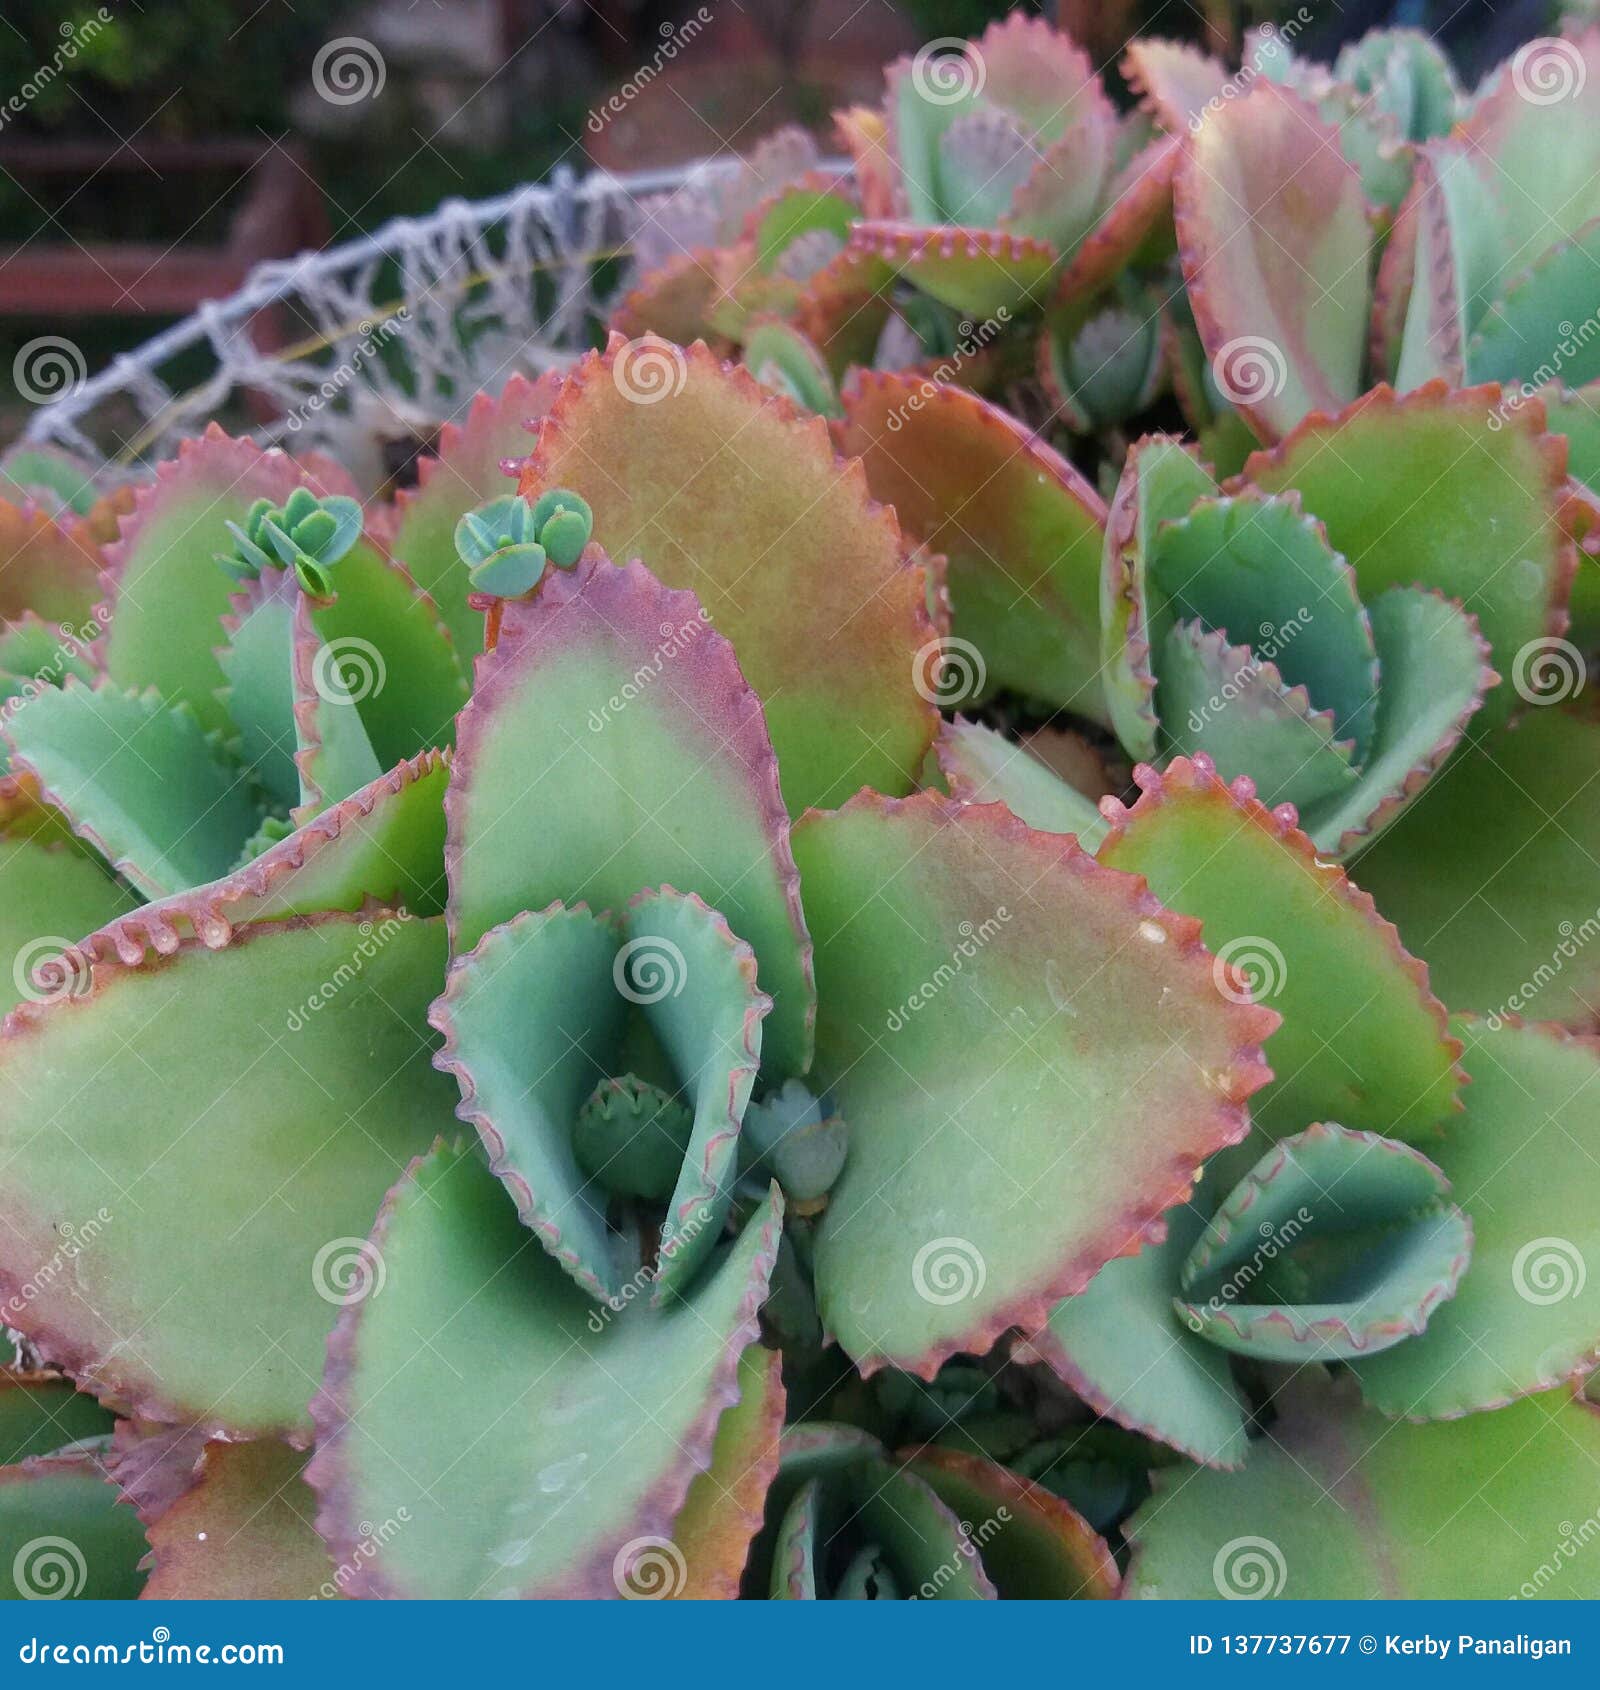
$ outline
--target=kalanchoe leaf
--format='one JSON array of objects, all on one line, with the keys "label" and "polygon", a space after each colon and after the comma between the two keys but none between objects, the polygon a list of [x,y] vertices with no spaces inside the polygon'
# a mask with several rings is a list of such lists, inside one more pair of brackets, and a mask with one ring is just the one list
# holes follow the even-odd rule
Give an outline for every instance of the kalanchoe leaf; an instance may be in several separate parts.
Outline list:
[{"label": "kalanchoe leaf", "polygon": [[[1497,388],[1477,388],[1450,394],[1437,382],[1398,399],[1389,388],[1376,388],[1339,417],[1313,417],[1275,448],[1250,458],[1245,480],[1271,493],[1293,487],[1323,526],[1330,544],[1350,562],[1362,597],[1369,603],[1389,587],[1420,585],[1458,600],[1477,620],[1495,666],[1506,673],[1526,643],[1565,632],[1565,603],[1576,558],[1557,515],[1564,496],[1560,445],[1545,433],[1541,407],[1531,403],[1502,416]],[[1504,721],[1521,702],[1512,687],[1492,690],[1474,727],[1480,730]]]},{"label": "kalanchoe leaf", "polygon": [[457,1114],[478,1129],[492,1168],[510,1191],[519,1217],[569,1274],[594,1297],[612,1298],[622,1286],[607,1240],[604,1193],[586,1182],[572,1134],[580,1109],[619,1046],[626,1004],[612,975],[621,939],[614,928],[583,905],[554,905],[491,928],[451,965],[445,993],[430,1009],[429,1020],[445,1037],[435,1065],[456,1078],[462,1092]]},{"label": "kalanchoe leaf", "polygon": [[[860,467],[837,463],[819,418],[804,419],[744,372],[720,365],[702,345],[683,350],[652,341],[630,345],[614,338],[606,354],[589,356],[567,375],[524,478],[523,493],[533,498],[551,487],[573,487],[595,507],[595,539],[614,559],[640,557],[667,586],[692,589],[721,634],[733,643],[741,668],[766,709],[789,808],[840,800],[864,780],[892,790],[908,791],[935,730],[937,713],[915,688],[915,658],[933,635],[926,613],[924,569],[909,563],[894,515],[871,502]],[[873,745],[862,745],[855,724],[874,722]],[[700,887],[758,947],[758,936]]]},{"label": "kalanchoe leaf", "polygon": [[[1142,794],[1131,811],[1107,799],[1113,826],[1098,854],[1102,863],[1145,876],[1154,893],[1200,921],[1224,991],[1238,995],[1244,986],[1282,1013],[1283,1022],[1266,1047],[1276,1078],[1251,1107],[1257,1124],[1278,1137],[1315,1120],[1335,1120],[1404,1140],[1428,1138],[1459,1105],[1458,1042],[1447,1033],[1444,1010],[1428,988],[1427,969],[1401,949],[1396,932],[1336,865],[1319,859],[1310,840],[1294,827],[1293,811],[1269,812],[1254,796],[1249,781],[1222,782],[1207,759],[1176,758],[1161,775],[1145,766],[1135,772]],[[1342,1015],[1336,1047],[1327,1041],[1328,1004]],[[1238,970],[1240,979],[1228,985],[1227,970]]]},{"label": "kalanchoe leaf", "polygon": [[1108,827],[1092,799],[1063,780],[1037,756],[988,727],[958,718],[943,725],[936,749],[938,766],[952,795],[966,803],[983,804],[1002,803],[1030,827],[1040,831],[1075,835],[1086,850],[1096,850]]},{"label": "kalanchoe leaf", "polygon": [[633,1075],[601,1080],[579,1110],[571,1135],[574,1155],[583,1172],[612,1193],[664,1200],[671,1195],[682,1164],[695,1116],[680,1099]]},{"label": "kalanchoe leaf", "polygon": [[688,1574],[674,1595],[683,1600],[736,1599],[750,1545],[761,1526],[766,1493],[778,1468],[780,1435],[785,1405],[781,1354],[752,1343],[739,1360],[739,1400],[724,1411],[719,1421],[709,1467],[695,1477],[672,1527],[672,1541],[682,1555]]},{"label": "kalanchoe leaf", "polygon": [[0,1468],[0,1542],[11,1552],[0,1558],[0,1600],[130,1599],[138,1596],[145,1581],[139,1566],[146,1549],[145,1535],[133,1510],[118,1506],[118,1495],[96,1454],[66,1452]]},{"label": "kalanchoe leaf", "polygon": [[33,503],[14,504],[0,497],[0,621],[12,622],[31,611],[47,622],[63,624],[71,631],[91,622],[100,593],[101,550],[86,523],[69,517],[58,522]]},{"label": "kalanchoe leaf", "polygon": [[880,259],[902,278],[950,308],[986,320],[1037,311],[1045,304],[1057,259],[1056,251],[1048,242],[1023,234],[945,226],[923,227],[908,223],[859,221],[853,226],[847,251]]},{"label": "kalanchoe leaf", "polygon": [[817,1564],[819,1554],[818,1519],[821,1502],[821,1481],[817,1477],[805,1480],[791,1497],[779,1521],[773,1546],[771,1584],[767,1593],[772,1600],[817,1600],[820,1595]]},{"label": "kalanchoe leaf", "polygon": [[[1600,782],[1573,775],[1594,768],[1600,755],[1600,726],[1586,698],[1534,709],[1512,728],[1461,749],[1448,768],[1359,861],[1360,879],[1399,928],[1403,942],[1428,964],[1436,988],[1450,1003],[1489,1012],[1588,1022],[1600,997],[1600,947],[1592,943],[1600,922],[1600,897],[1592,894],[1593,842],[1600,834]],[[1536,648],[1524,676],[1547,675],[1558,699],[1582,675],[1570,653],[1557,645]]]},{"label": "kalanchoe leaf", "polygon": [[1592,279],[1600,256],[1600,218],[1593,218],[1570,239],[1547,248],[1522,275],[1510,279],[1503,292],[1482,316],[1466,346],[1466,374],[1471,381],[1498,381],[1509,385],[1540,371],[1559,370],[1562,383],[1578,387],[1600,377],[1600,360],[1592,342],[1574,328],[1591,310]]},{"label": "kalanchoe leaf", "polygon": [[272,802],[286,808],[300,801],[300,776],[293,757],[296,749],[294,652],[297,582],[281,570],[269,570],[257,577],[247,577],[219,624],[226,641],[216,649],[216,658],[226,680],[218,695],[237,734],[239,754]]},{"label": "kalanchoe leaf", "polygon": [[1263,440],[1275,440],[1313,411],[1337,409],[1358,397],[1367,335],[1371,225],[1359,175],[1341,154],[1335,134],[1295,94],[1262,82],[1244,96],[1217,104],[1190,137],[1175,180],[1174,209],[1190,306],[1221,386]]},{"label": "kalanchoe leaf", "polygon": [[419,460],[417,485],[397,494],[394,519],[386,538],[389,552],[405,564],[420,587],[433,599],[451,636],[457,662],[465,675],[483,644],[483,618],[467,601],[468,583],[453,539],[462,516],[512,490],[511,469],[532,449],[532,431],[554,397],[558,381],[552,373],[534,381],[515,373],[497,392],[477,394],[459,422],[447,422],[441,430],[436,455]]},{"label": "kalanchoe leaf", "polygon": [[501,546],[488,558],[471,568],[469,579],[474,592],[509,598],[522,596],[531,591],[542,579],[548,556],[543,546],[535,543]]},{"label": "kalanchoe leaf", "polygon": [[[358,912],[367,901],[426,917],[442,913],[444,897],[443,845],[444,839],[443,793],[448,765],[439,753],[425,753],[328,809],[310,823],[265,848],[226,877],[143,906],[101,927],[72,948],[76,957],[137,965],[151,953],[170,955],[188,937],[214,949],[227,944],[236,927],[252,922],[331,911]],[[282,825],[267,817],[257,840]]]},{"label": "kalanchoe leaf", "polygon": [[899,1600],[903,1594],[897,1583],[892,1566],[885,1552],[878,1545],[869,1545],[860,1550],[844,1571],[834,1592],[835,1600]]},{"label": "kalanchoe leaf", "polygon": [[0,1467],[7,1467],[112,1432],[114,1417],[92,1397],[79,1391],[66,1376],[46,1370],[27,1371],[14,1368],[0,1369]]},{"label": "kalanchoe leaf", "polygon": [[838,1177],[847,1155],[848,1138],[844,1122],[799,1081],[789,1080],[776,1092],[750,1105],[745,1114],[741,1142],[741,1167],[768,1170],[791,1200],[812,1201],[827,1194]]},{"label": "kalanchoe leaf", "polygon": [[1070,1505],[1042,1487],[1020,1478],[995,1463],[950,1449],[926,1446],[896,1455],[910,1473],[926,1482],[967,1526],[987,1572],[1004,1598],[1019,1600],[1106,1599],[1116,1596],[1121,1581],[1109,1548]]},{"label": "kalanchoe leaf", "polygon": [[744,338],[743,361],[759,382],[807,409],[833,419],[843,414],[831,374],[818,349],[795,326],[775,316],[753,319]]},{"label": "kalanchoe leaf", "polygon": [[1384,1356],[1361,1359],[1354,1367],[1366,1400],[1387,1414],[1415,1418],[1452,1418],[1550,1387],[1591,1367],[1600,1349],[1600,1293],[1589,1266],[1600,1246],[1591,1191],[1572,1171],[1600,1146],[1600,1056],[1592,1044],[1565,1037],[1558,1029],[1495,1018],[1488,1022],[1461,1020],[1455,1024],[1466,1044],[1465,1111],[1437,1147],[1429,1146],[1474,1220],[1474,1256],[1455,1300],[1436,1311],[1426,1333]]},{"label": "kalanchoe leaf", "polygon": [[[819,951],[819,1071],[852,1126],[850,1156],[820,1224],[816,1255],[818,1302],[825,1324],[864,1372],[889,1364],[928,1377],[955,1350],[983,1351],[1006,1326],[1039,1322],[1056,1298],[1080,1289],[1101,1265],[1187,1192],[1196,1165],[1246,1132],[1243,1103],[1268,1077],[1254,1047],[1276,1023],[1271,1012],[1224,999],[1191,922],[1170,916],[1133,878],[1101,875],[1072,839],[1031,832],[999,806],[967,807],[927,792],[900,804],[867,793],[838,813],[809,817],[795,836]],[[974,1162],[965,1120],[977,1110],[1008,1125]],[[1027,1191],[1025,1225],[1012,1210],[1020,1186]],[[1116,1097],[1111,1113],[1087,1100]]]},{"label": "kalanchoe leaf", "polygon": [[11,958],[10,973],[0,972],[0,1014],[22,1001],[63,994],[82,985],[76,961],[67,954],[73,939],[135,907],[136,901],[87,855],[65,845],[9,836],[0,838],[0,881],[6,894],[0,901],[0,962]]},{"label": "kalanchoe leaf", "polygon": [[1182,1472],[1156,1475],[1156,1494],[1127,1527],[1135,1551],[1126,1582],[1129,1596],[1150,1598],[1426,1598],[1593,1597],[1600,1592],[1600,1574],[1589,1556],[1557,1552],[1600,1455],[1600,1419],[1562,1392],[1446,1425],[1399,1425],[1353,1404],[1351,1391],[1332,1388],[1317,1368],[1307,1368],[1274,1393],[1278,1417],[1242,1475]]},{"label": "kalanchoe leaf", "polygon": [[299,777],[299,800],[291,815],[298,827],[332,804],[379,779],[382,769],[360,709],[361,695],[372,696],[372,686],[382,687],[371,666],[383,667],[382,654],[370,645],[356,655],[354,685],[340,669],[341,646],[321,639],[316,620],[317,603],[302,590],[294,601],[292,635],[292,718],[296,741],[294,761]]},{"label": "kalanchoe leaf", "polygon": [[1184,1257],[1205,1226],[1205,1215],[1194,1203],[1181,1203],[1166,1213],[1166,1236],[1152,1244],[1131,1233],[1126,1249],[1139,1251],[1108,1262],[1082,1292],[1056,1303],[1043,1327],[1012,1348],[1014,1359],[1044,1364],[1100,1415],[1161,1442],[1207,1466],[1236,1469],[1245,1462],[1248,1403],[1233,1378],[1226,1354],[1200,1336],[1174,1312],[1173,1299]]},{"label": "kalanchoe leaf", "polygon": [[532,600],[507,602],[496,651],[480,663],[477,689],[460,722],[460,752],[447,803],[451,843],[451,929],[457,952],[470,948],[491,925],[558,898],[620,911],[640,887],[667,882],[698,893],[753,947],[773,1009],[762,1047],[773,1074],[803,1073],[809,1064],[813,1001],[810,955],[774,764],[760,709],[725,639],[710,627],[693,594],[669,591],[637,562],[621,569],[596,552],[572,571],[554,573]]},{"label": "kalanchoe leaf", "polygon": [[541,542],[551,562],[559,568],[569,569],[575,566],[589,541],[593,525],[592,516],[584,505],[581,509],[560,505],[545,522],[541,530]]},{"label": "kalanchoe leaf", "polygon": [[1074,468],[1005,412],[964,389],[906,375],[861,371],[844,389],[843,448],[862,457],[874,496],[894,505],[910,531],[947,558],[959,648],[959,686],[922,684],[943,703],[964,704],[992,686],[1009,686],[1103,722],[1107,717],[1099,676],[1097,577],[1105,519],[1104,504]]},{"label": "kalanchoe leaf", "polygon": [[[150,1526],[151,1568],[143,1594],[146,1600],[280,1600],[339,1599],[341,1579],[312,1523],[316,1500],[302,1480],[307,1456],[271,1439],[243,1443],[211,1442],[205,1447],[196,1484]],[[403,1519],[372,1524],[374,1532],[401,1530]]]},{"label": "kalanchoe leaf", "polygon": [[1153,400],[1162,381],[1161,313],[1144,301],[1107,304],[1084,321],[1061,328],[1047,327],[1039,342],[1038,376],[1059,420],[1076,433],[1089,433],[1123,423],[1146,408]]},{"label": "kalanchoe leaf", "polygon": [[[653,1310],[641,1299],[615,1313],[600,1309],[528,1242],[509,1201],[473,1155],[441,1145],[412,1165],[384,1202],[370,1245],[388,1265],[385,1294],[348,1307],[332,1340],[325,1384],[314,1405],[319,1447],[307,1475],[320,1497],[318,1527],[337,1560],[357,1564],[350,1594],[613,1596],[645,1593],[657,1582],[678,1589],[686,1575],[682,1555],[667,1539],[696,1473],[711,1459],[718,1423],[741,1389],[741,1357],[755,1336],[782,1213],[775,1195],[696,1284],[690,1301]],[[405,1530],[358,1556],[359,1522],[393,1518],[402,1505],[411,1513]],[[650,1404],[616,1396],[618,1378],[649,1380]],[[417,1349],[416,1334],[438,1335],[449,1326],[450,1348]],[[441,1411],[460,1434],[445,1443],[436,1436]],[[517,1403],[518,1436],[506,1436],[506,1402]]]},{"label": "kalanchoe leaf", "polygon": [[1223,1202],[1183,1263],[1176,1303],[1179,1316],[1198,1334],[1228,1350],[1263,1360],[1290,1362],[1371,1357],[1421,1333],[1439,1304],[1454,1296],[1471,1252],[1472,1228],[1460,1209],[1444,1200],[1450,1183],[1434,1164],[1395,1140],[1316,1123],[1270,1149]]},{"label": "kalanchoe leaf", "polygon": [[160,897],[226,875],[260,822],[245,766],[228,760],[187,706],[167,707],[153,691],[138,696],[103,680],[92,688],[71,678],[62,688],[44,688],[9,715],[3,729],[17,766],[35,774],[46,797],[109,862],[146,896]]},{"label": "kalanchoe leaf", "polygon": [[[149,1416],[243,1434],[305,1436],[305,1403],[339,1299],[370,1291],[379,1267],[356,1246],[396,1156],[406,1155],[449,1118],[448,1084],[427,1069],[424,1010],[443,970],[443,924],[377,914],[252,927],[219,953],[188,944],[171,957],[130,970],[97,964],[88,994],[15,1010],[0,1035],[0,1140],[9,1165],[0,1288],[19,1305],[13,1319],[45,1357],[67,1366],[85,1388]],[[54,1225],[63,1214],[101,1229],[66,1274],[40,1275],[61,1243]],[[230,1052],[229,1064],[194,1061],[196,1047]],[[175,1104],[173,1075],[182,1074],[182,1101]]]}]

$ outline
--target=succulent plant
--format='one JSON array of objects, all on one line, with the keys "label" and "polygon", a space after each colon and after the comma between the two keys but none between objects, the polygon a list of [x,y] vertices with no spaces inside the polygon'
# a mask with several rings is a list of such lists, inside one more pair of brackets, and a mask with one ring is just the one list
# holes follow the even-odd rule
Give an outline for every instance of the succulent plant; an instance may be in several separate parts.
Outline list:
[{"label": "succulent plant", "polygon": [[[1124,119],[1065,35],[1022,17],[890,68],[887,108],[843,114],[855,170],[842,180],[793,131],[646,210],[637,281],[603,350],[469,401],[405,491],[363,501],[344,470],[211,432],[124,487],[50,452],[7,457],[0,520],[0,933],[16,960],[0,1033],[0,1319],[20,1348],[0,1377],[0,1573],[15,1596],[960,1599],[1143,1596],[1595,1596],[1600,1578],[1579,1556],[1528,1564],[1590,1500],[1600,1421],[1576,1398],[1600,1351],[1597,1205],[1600,749],[1581,650],[1600,503],[1572,477],[1558,428],[1583,429],[1581,396],[1527,391],[1471,359],[1567,300],[1565,247],[1510,287],[1483,269],[1522,213],[1470,188],[1500,168],[1556,217],[1535,156],[1572,120],[1495,82],[1469,99],[1422,37],[1389,31],[1314,67],[1281,35],[1249,39],[1241,72],[1162,41],[1134,43],[1127,71],[1151,110]],[[1163,364],[1199,445],[1152,424]],[[986,312],[1003,331],[971,357],[951,351]]]}]

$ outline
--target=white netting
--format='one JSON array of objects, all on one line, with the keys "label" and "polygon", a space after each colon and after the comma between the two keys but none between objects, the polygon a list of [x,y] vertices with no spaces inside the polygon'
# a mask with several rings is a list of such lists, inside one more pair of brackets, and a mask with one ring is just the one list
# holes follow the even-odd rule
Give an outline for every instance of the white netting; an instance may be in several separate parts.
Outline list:
[{"label": "white netting", "polygon": [[[515,369],[534,374],[587,348],[632,265],[623,249],[640,222],[639,200],[740,169],[731,164],[578,179],[569,170],[486,202],[447,201],[425,219],[396,219],[369,237],[340,247],[256,266],[238,292],[197,311],[35,414],[26,433],[31,442],[56,444],[112,471],[133,472],[167,456],[214,418],[265,443],[336,452],[359,475],[382,478],[375,465],[359,461],[383,439],[428,433],[482,387],[499,385]],[[261,312],[277,312],[287,352],[262,354],[249,330]]]}]

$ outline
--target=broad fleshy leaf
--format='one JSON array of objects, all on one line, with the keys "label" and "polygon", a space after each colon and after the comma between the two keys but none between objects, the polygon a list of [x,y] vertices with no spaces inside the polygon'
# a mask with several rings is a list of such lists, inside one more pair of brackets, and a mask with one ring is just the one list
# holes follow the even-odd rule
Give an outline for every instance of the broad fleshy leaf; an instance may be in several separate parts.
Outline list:
[{"label": "broad fleshy leaf", "polygon": [[[88,855],[64,842],[51,843],[24,837],[0,837],[0,966],[9,961],[9,975],[0,971],[0,1014],[25,1001],[36,1001],[72,990],[79,982],[68,951],[86,933],[134,908],[137,902]],[[51,965],[61,965],[62,971],[50,978]]]},{"label": "broad fleshy leaf", "polygon": [[118,1493],[95,1456],[87,1454],[40,1457],[0,1469],[0,1592],[0,1600],[130,1599],[137,1596],[145,1580],[139,1566],[146,1549],[145,1534],[133,1510],[118,1505]]},{"label": "broad fleshy leaf", "polygon": [[1006,1326],[1035,1324],[1187,1193],[1199,1162],[1245,1135],[1245,1101],[1268,1078],[1256,1047],[1277,1022],[1271,1013],[1222,996],[1192,922],[1171,916],[1134,878],[1104,875],[1070,837],[1032,832],[1001,806],[964,806],[929,792],[902,803],[865,793],[839,812],[809,816],[795,837],[819,952],[819,1071],[852,1127],[849,1159],[819,1226],[815,1260],[821,1318],[864,1372],[889,1364],[929,1377],[954,1350],[983,1351]]},{"label": "broad fleshy leaf", "polygon": [[14,504],[0,497],[0,623],[13,621],[30,611],[50,623],[61,624],[81,638],[95,638],[99,625],[86,635],[80,631],[91,620],[100,592],[101,552],[83,523],[68,518],[58,522],[33,503]]},{"label": "broad fleshy leaf", "polygon": [[[132,969],[97,963],[88,993],[15,1009],[0,1035],[0,1151],[8,1166],[0,1244],[0,1291],[24,1304],[14,1321],[41,1353],[104,1399],[149,1418],[196,1423],[226,1433],[305,1436],[305,1410],[339,1301],[374,1290],[379,1265],[362,1254],[362,1231],[395,1166],[450,1121],[449,1085],[428,1070],[425,1011],[442,975],[445,939],[440,921],[331,917],[244,929],[226,949],[212,953],[190,942],[172,956]],[[59,1271],[63,1220],[98,1232],[66,1273]]]},{"label": "broad fleshy leaf", "polygon": [[983,804],[1002,803],[1034,830],[1076,835],[1086,850],[1096,849],[1108,827],[1093,799],[1073,787],[1027,749],[985,726],[958,718],[944,725],[936,749],[938,764],[952,795],[965,803]]},{"label": "broad fleshy leaf", "polygon": [[[362,1563],[346,1587],[351,1595],[614,1597],[648,1593],[661,1572],[680,1586],[688,1568],[668,1536],[696,1473],[711,1461],[719,1421],[740,1392],[740,1358],[754,1337],[776,1246],[782,1208],[775,1193],[683,1302],[652,1310],[642,1298],[615,1312],[595,1307],[519,1224],[511,1202],[474,1155],[441,1145],[414,1163],[385,1200],[370,1246],[388,1267],[385,1293],[347,1309],[330,1344],[327,1378],[314,1406],[319,1445],[307,1476],[321,1499],[317,1524],[336,1561],[349,1565],[363,1540],[359,1523],[411,1514],[406,1526]],[[440,1440],[441,1415],[455,1434]]]},{"label": "broad fleshy leaf", "polygon": [[[10,1467],[29,1458],[47,1455],[76,1442],[109,1434],[114,1426],[113,1416],[91,1396],[77,1390],[68,1378],[46,1370],[30,1371],[8,1368],[0,1370],[0,1467]],[[0,1318],[9,1322],[8,1312],[0,1305]]]}]

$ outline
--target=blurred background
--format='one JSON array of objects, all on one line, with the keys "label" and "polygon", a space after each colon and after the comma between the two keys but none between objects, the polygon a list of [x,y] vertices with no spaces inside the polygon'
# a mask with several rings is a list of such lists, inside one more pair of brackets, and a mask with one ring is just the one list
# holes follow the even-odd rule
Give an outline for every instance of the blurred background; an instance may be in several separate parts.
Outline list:
[{"label": "blurred background", "polygon": [[[447,197],[479,198],[569,167],[627,170],[741,151],[778,124],[800,121],[826,136],[834,107],[876,95],[885,61],[932,38],[970,35],[1014,7],[1003,0],[365,0],[114,0],[82,5],[5,0],[0,12],[0,443],[19,432],[28,409],[7,380],[18,348],[41,334],[69,332],[93,371],[208,298],[231,292],[254,262],[350,239],[398,215],[422,216]],[[1181,36],[1228,55],[1249,26],[1301,16],[1300,52],[1330,58],[1342,41],[1384,22],[1418,25],[1444,41],[1469,83],[1527,38],[1594,11],[1593,0],[1294,0],[1061,0],[1058,18],[1107,65],[1134,32]]]}]

